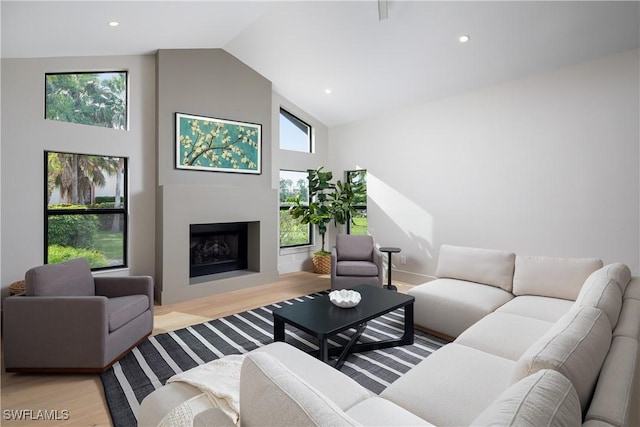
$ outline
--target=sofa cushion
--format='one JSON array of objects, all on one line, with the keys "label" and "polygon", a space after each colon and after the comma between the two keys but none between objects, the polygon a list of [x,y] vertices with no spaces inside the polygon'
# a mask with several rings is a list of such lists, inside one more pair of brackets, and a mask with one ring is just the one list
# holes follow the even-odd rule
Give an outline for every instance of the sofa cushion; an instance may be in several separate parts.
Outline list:
[{"label": "sofa cushion", "polygon": [[558,372],[551,370],[542,370],[521,380],[510,387],[503,393],[470,424],[474,426],[516,426],[520,427],[561,426],[569,427],[580,426],[582,422],[580,403],[576,392],[570,381]]},{"label": "sofa cushion", "polygon": [[603,265],[602,260],[586,258],[564,258],[548,257],[516,256],[513,284],[513,293],[518,296],[523,295],[535,295],[566,299],[575,301],[581,288],[587,277]]},{"label": "sofa cushion", "polygon": [[114,331],[149,309],[149,298],[145,295],[132,295],[128,296],[107,298],[107,308],[109,323],[109,332]]},{"label": "sofa cushion", "polygon": [[555,298],[524,295],[526,296],[518,296],[496,309],[496,312],[508,313],[537,319],[554,323],[571,309],[574,305],[574,301]]},{"label": "sofa cushion", "polygon": [[625,299],[630,298],[638,300],[640,300],[640,277],[633,277],[630,281],[625,291],[624,296]]},{"label": "sofa cushion", "polygon": [[49,264],[33,268],[27,271],[25,275],[25,291],[27,296],[95,296],[95,290],[93,278],[87,259],[79,258],[64,262],[55,264]]},{"label": "sofa cushion", "polygon": [[614,280],[602,274],[595,274],[598,272],[591,274],[585,282],[576,300],[576,305],[583,306],[590,306],[600,309],[606,314],[613,329],[618,321],[622,304],[622,294],[618,285]]},{"label": "sofa cushion", "polygon": [[345,260],[372,260],[373,256],[374,244],[372,236],[364,235],[350,235],[338,234],[336,238],[337,259],[340,261]]},{"label": "sofa cushion", "polygon": [[630,405],[637,404],[632,399],[638,349],[638,341],[632,338],[619,336],[613,339],[609,353],[603,365],[594,394],[587,413],[586,419],[601,420],[616,426],[627,426]]},{"label": "sofa cushion", "polygon": [[465,346],[452,343],[439,349],[395,381],[381,393],[380,397],[388,399],[434,425],[449,426],[459,426],[468,425],[499,395],[510,385],[510,375],[515,365],[514,361],[493,355]]},{"label": "sofa cushion", "polygon": [[591,307],[576,307],[556,322],[552,328],[526,351],[518,361],[513,371],[512,383],[543,369],[555,369],[570,380],[576,389],[583,409],[587,408],[601,368],[611,342],[611,328],[607,317],[601,310]]},{"label": "sofa cushion", "polygon": [[552,327],[554,323],[507,313],[494,312],[489,314],[466,330],[454,341],[458,344],[464,345],[498,356],[517,361],[522,354],[535,342],[545,334]]},{"label": "sofa cushion", "polygon": [[272,356],[264,352],[247,353],[241,369],[240,386],[241,416],[242,426],[257,426],[261,425],[286,426],[326,426],[333,425],[348,426],[361,425],[345,413],[333,402],[308,383],[293,373]]},{"label": "sofa cushion", "polygon": [[389,427],[396,426],[400,427],[411,426],[434,426],[432,424],[388,400],[377,397],[372,397],[357,404],[346,412],[351,417],[363,425],[368,426],[380,426]]},{"label": "sofa cushion", "polygon": [[368,261],[340,261],[336,263],[336,275],[353,276],[378,276],[378,269],[377,265],[372,262]]},{"label": "sofa cushion", "polygon": [[640,340],[640,300],[629,298],[623,300],[622,310],[621,310],[619,319],[613,334],[615,336],[624,336],[639,340]]},{"label": "sofa cushion", "polygon": [[464,247],[448,245],[441,245],[436,274],[440,278],[448,278],[469,281],[501,288],[511,293],[513,281],[515,254],[508,252],[496,250]]},{"label": "sofa cushion", "polygon": [[497,287],[453,279],[439,279],[411,288],[408,293],[415,297],[414,308],[414,322],[420,326],[451,337],[456,337],[473,324],[494,310],[513,298],[512,294]]}]

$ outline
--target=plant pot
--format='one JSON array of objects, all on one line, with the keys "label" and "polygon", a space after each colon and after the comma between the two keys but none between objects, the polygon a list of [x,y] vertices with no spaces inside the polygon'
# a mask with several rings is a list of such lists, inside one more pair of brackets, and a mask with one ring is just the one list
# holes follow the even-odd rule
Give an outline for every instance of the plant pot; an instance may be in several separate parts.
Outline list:
[{"label": "plant pot", "polygon": [[312,260],[313,268],[313,272],[319,274],[331,274],[331,254],[326,255],[313,255]]}]

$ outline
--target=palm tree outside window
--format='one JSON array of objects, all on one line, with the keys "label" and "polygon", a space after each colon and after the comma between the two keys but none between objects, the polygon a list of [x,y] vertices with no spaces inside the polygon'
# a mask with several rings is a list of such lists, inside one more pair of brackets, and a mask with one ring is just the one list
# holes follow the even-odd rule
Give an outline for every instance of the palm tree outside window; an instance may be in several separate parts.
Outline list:
[{"label": "palm tree outside window", "polygon": [[123,157],[57,152],[45,152],[45,186],[44,263],[56,263],[79,257],[87,258],[93,270],[127,267],[127,159]]}]

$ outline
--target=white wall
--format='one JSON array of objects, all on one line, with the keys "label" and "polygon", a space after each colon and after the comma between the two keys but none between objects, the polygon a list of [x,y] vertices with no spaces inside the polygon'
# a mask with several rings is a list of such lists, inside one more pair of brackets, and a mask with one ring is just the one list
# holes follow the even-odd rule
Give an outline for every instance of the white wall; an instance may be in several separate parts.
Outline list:
[{"label": "white wall", "polygon": [[329,135],[330,163],[335,171],[360,167],[368,169],[369,231],[380,245],[401,247],[408,263],[401,265],[399,255],[393,258],[398,277],[417,282],[434,275],[439,248],[442,243],[509,250],[518,254],[601,258],[605,263],[620,262],[628,264],[634,274],[640,273],[639,52],[634,50],[505,84],[402,110],[386,115],[330,128]]},{"label": "white wall", "polygon": [[[274,164],[272,172],[272,178],[273,188],[279,190],[279,170],[304,171],[327,165],[328,159],[328,127],[274,91],[272,101],[273,149],[274,157]],[[313,130],[314,153],[306,153],[289,150],[281,150],[279,146],[279,113],[281,107],[310,125]],[[279,249],[278,268],[280,273],[286,273],[312,269],[311,256],[313,252],[320,250],[321,240],[315,227],[314,245],[306,247],[285,248]]]},{"label": "white wall", "polygon": [[[154,274],[155,180],[156,161],[155,148],[155,62],[153,56],[120,56],[116,57],[95,57],[20,59],[2,59],[2,127],[1,192],[2,196],[1,217],[1,260],[2,268],[0,281],[4,295],[10,283],[24,278],[25,270],[44,263],[44,150],[54,150],[129,157],[129,274]],[[129,130],[125,131],[53,121],[44,119],[44,78],[46,72],[120,70],[129,70],[130,110]]]},{"label": "white wall", "polygon": [[[0,102],[0,166],[2,163],[2,125],[1,127],[2,119],[2,103]],[[2,288],[2,283],[4,283],[2,280],[2,246],[0,243],[0,291]],[[2,211],[2,175],[0,172],[0,214]],[[0,242],[2,242],[2,234],[1,217],[0,220]],[[0,82],[2,82],[2,68],[0,64]],[[2,86],[0,83],[0,100],[2,99]],[[0,46],[2,46],[1,37],[1,30],[0,33]],[[0,23],[1,21],[1,8],[0,6]]]}]

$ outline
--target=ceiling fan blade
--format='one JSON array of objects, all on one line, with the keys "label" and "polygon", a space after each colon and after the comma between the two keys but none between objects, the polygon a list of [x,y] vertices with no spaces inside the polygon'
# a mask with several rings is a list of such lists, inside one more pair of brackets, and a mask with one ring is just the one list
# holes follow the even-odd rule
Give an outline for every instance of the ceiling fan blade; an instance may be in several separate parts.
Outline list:
[{"label": "ceiling fan blade", "polygon": [[385,20],[388,18],[388,0],[378,0],[378,7],[379,19],[380,21]]}]

